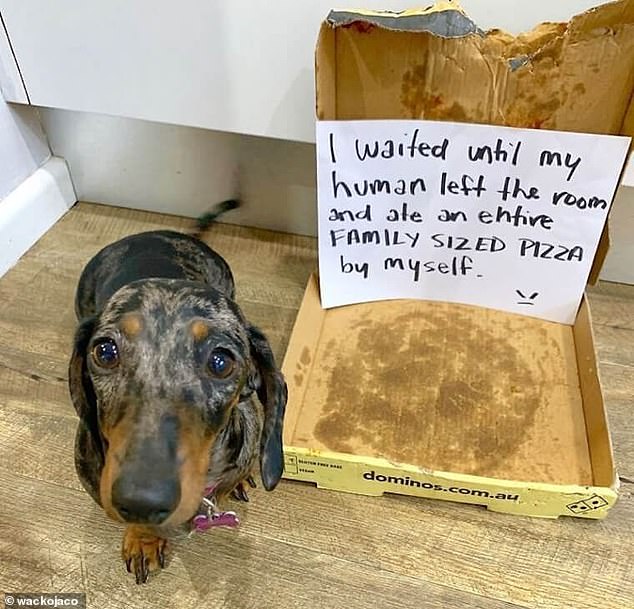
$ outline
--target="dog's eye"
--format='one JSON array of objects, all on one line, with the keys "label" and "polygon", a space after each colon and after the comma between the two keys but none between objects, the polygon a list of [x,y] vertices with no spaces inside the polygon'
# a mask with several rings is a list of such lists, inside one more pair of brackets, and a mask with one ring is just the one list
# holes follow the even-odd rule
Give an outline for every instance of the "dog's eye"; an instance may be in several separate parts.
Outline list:
[{"label": "dog's eye", "polygon": [[233,357],[228,351],[219,348],[213,350],[210,355],[208,361],[208,368],[210,372],[214,377],[222,379],[228,378],[234,370],[236,365],[235,359]]},{"label": "dog's eye", "polygon": [[114,340],[107,338],[97,340],[92,349],[92,354],[93,360],[99,367],[111,369],[117,366],[119,362],[119,355],[118,348]]}]

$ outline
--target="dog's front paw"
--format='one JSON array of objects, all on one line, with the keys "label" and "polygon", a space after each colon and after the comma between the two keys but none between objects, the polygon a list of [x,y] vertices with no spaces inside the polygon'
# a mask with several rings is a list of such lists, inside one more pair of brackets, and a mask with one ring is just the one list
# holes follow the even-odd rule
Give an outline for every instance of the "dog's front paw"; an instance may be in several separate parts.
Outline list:
[{"label": "dog's front paw", "polygon": [[240,501],[249,502],[249,498],[247,492],[247,483],[252,489],[258,487],[253,477],[249,475],[242,481],[238,483],[232,492],[232,496],[236,499]]},{"label": "dog's front paw", "polygon": [[122,546],[122,556],[129,573],[134,573],[138,584],[147,582],[150,571],[162,569],[165,563],[165,553],[167,542],[164,538],[158,537],[143,526],[131,525],[126,528]]}]

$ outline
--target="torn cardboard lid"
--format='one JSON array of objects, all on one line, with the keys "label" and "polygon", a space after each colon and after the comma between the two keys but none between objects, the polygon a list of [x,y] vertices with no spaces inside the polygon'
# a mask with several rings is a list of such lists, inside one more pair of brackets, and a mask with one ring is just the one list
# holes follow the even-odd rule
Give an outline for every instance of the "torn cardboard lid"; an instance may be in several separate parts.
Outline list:
[{"label": "torn cardboard lid", "polygon": [[[485,505],[489,510],[542,517],[573,516],[602,519],[617,499],[618,484],[595,356],[589,309],[584,298],[573,326],[468,305],[412,300],[372,302],[323,310],[316,276],[308,284],[282,367],[290,389],[284,433],[285,478],[313,483],[322,488],[379,496],[386,492]],[[332,12],[321,28],[316,54],[317,114],[320,120],[429,119],[606,134],[626,134],[634,75],[634,0],[623,0],[584,13],[567,24],[545,24],[516,38],[500,31],[481,32],[455,3],[443,2],[425,11],[399,13]],[[598,273],[608,245],[605,238],[595,259],[594,276]]]},{"label": "torn cardboard lid", "polygon": [[[516,37],[499,30],[481,31],[454,2],[440,2],[429,9],[399,13],[332,11],[320,29],[316,58],[317,116],[320,120],[386,119],[405,118],[443,120],[592,133],[633,135],[634,131],[634,0],[620,0],[591,10],[575,17],[568,23],[546,23]],[[596,282],[609,247],[608,229],[606,225],[589,278],[590,283]]]},{"label": "torn cardboard lid", "polygon": [[408,10],[396,13],[389,11],[342,11],[332,10],[325,22],[332,27],[347,26],[354,24],[368,24],[364,27],[377,26],[389,30],[398,31],[427,32],[439,36],[449,38],[460,37],[475,33],[483,33],[476,25],[457,5],[451,2],[438,2],[437,4],[424,10]]}]

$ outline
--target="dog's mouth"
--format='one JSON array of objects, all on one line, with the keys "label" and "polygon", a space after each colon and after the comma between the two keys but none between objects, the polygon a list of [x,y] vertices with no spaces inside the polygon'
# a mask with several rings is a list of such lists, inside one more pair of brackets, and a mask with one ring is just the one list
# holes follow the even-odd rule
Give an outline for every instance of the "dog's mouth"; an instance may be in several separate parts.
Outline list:
[{"label": "dog's mouth", "polygon": [[115,520],[130,524],[164,527],[180,525],[188,521],[200,512],[202,500],[205,496],[206,475],[208,463],[207,454],[195,460],[190,458],[162,461],[146,457],[129,461],[118,459],[112,448],[107,452],[101,479],[100,492],[102,505],[108,515]]},{"label": "dog's mouth", "polygon": [[200,514],[214,514],[218,511],[213,490],[205,487],[203,482],[200,486],[199,492],[183,496],[181,481],[177,478],[171,477],[151,480],[129,476],[124,474],[117,477],[109,492],[102,492],[102,504],[109,517],[122,523],[157,527],[178,526],[188,522]]},{"label": "dog's mouth", "polygon": [[108,515],[115,520],[131,524],[161,527],[182,525],[199,513],[206,482],[211,446],[215,436],[206,433],[204,428],[179,412],[172,414],[162,414],[157,431],[144,436],[130,413],[105,435],[108,442],[100,483],[100,496],[102,505]]}]

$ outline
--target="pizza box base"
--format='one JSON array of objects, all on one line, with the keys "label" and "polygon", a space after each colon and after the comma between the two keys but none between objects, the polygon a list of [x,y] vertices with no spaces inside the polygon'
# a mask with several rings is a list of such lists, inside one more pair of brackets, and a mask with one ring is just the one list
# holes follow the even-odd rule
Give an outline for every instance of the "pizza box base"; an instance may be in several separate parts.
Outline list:
[{"label": "pizza box base", "polygon": [[604,517],[617,498],[617,481],[595,357],[589,309],[584,297],[574,327],[478,307],[432,301],[398,300],[360,304],[325,310],[321,308],[317,276],[310,278],[282,367],[290,389],[285,426],[285,478],[315,483],[317,487],[370,495],[394,493],[484,505],[490,510],[530,516],[554,517],[565,515],[596,519]]}]

